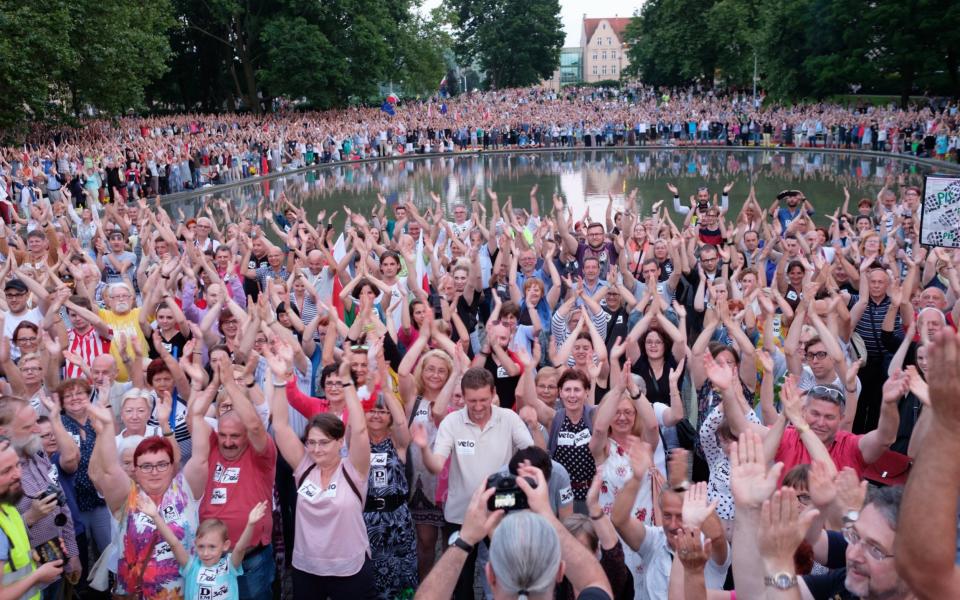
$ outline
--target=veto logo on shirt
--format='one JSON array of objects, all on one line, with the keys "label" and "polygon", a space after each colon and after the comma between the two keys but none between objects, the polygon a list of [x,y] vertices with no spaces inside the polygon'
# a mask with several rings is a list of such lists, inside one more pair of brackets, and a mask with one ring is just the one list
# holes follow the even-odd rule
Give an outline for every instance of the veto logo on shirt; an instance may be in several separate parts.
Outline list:
[{"label": "veto logo on shirt", "polygon": [[464,455],[471,456],[475,454],[476,448],[476,442],[472,440],[456,440],[455,445],[456,451],[458,455]]}]

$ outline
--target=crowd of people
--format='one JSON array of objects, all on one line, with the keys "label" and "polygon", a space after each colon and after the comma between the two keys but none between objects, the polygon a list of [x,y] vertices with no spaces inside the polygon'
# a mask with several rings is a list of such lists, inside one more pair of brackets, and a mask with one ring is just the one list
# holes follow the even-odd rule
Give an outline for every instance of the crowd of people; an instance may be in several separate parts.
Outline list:
[{"label": "crowd of people", "polygon": [[[875,198],[850,198],[830,214],[816,215],[801,189],[766,198],[728,182],[682,199],[672,181],[663,180],[664,199],[642,210],[634,192],[603,221],[575,220],[562,198],[530,190],[528,203],[502,202],[492,190],[473,189],[464,203],[404,195],[363,214],[342,206],[345,224],[281,194],[253,216],[224,201],[189,219],[143,197],[112,184],[113,199],[87,203],[51,188],[9,209],[0,225],[0,370],[0,550],[4,571],[0,600],[11,598],[321,598],[674,598],[951,598],[960,589],[956,539],[960,470],[955,395],[960,383],[960,252],[919,245],[920,189],[890,177]],[[517,106],[535,116],[543,99]],[[165,147],[167,137],[141,136]]]},{"label": "crowd of people", "polygon": [[648,144],[847,148],[864,149],[956,161],[960,140],[957,104],[932,103],[903,110],[895,107],[845,106],[824,104],[758,106],[746,95],[689,89],[671,90],[632,85],[620,89],[572,88],[557,92],[541,88],[475,92],[453,97],[407,102],[386,112],[380,108],[355,108],[317,112],[284,112],[266,115],[220,114],[85,120],[78,129],[37,124],[24,145],[0,150],[0,200],[22,206],[37,196],[70,196],[77,205],[86,204],[88,195],[98,199],[163,195],[316,164],[409,154],[512,148],[642,146]]}]

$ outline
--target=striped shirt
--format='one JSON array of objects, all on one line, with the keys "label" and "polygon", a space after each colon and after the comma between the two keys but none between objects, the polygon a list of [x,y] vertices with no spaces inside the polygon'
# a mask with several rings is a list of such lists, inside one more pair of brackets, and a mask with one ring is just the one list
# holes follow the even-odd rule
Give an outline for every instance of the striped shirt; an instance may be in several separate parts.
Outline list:
[{"label": "striped shirt", "polygon": [[[872,299],[868,299],[867,307],[855,327],[855,331],[862,337],[869,359],[879,359],[884,357],[887,353],[882,341],[882,325],[891,303],[890,297],[886,295],[880,303],[875,303]],[[901,338],[904,334],[901,317],[898,310],[894,325],[894,333]],[[859,297],[855,296],[851,298],[852,305],[859,301]]]},{"label": "striped shirt", "polygon": [[[86,333],[81,333],[75,328],[69,329],[67,340],[67,350],[78,355],[88,367],[92,367],[93,360],[99,355],[109,353],[111,340],[101,337],[97,332],[96,328],[90,327]],[[67,361],[65,368],[65,378],[75,378],[84,377],[82,368]]]}]

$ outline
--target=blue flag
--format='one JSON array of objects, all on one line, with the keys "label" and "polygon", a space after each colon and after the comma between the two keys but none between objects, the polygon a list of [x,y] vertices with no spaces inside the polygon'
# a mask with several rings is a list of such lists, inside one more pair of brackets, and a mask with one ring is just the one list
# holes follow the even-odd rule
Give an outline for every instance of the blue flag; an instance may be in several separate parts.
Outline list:
[{"label": "blue flag", "polygon": [[444,115],[447,114],[447,110],[448,111],[446,103],[441,103],[440,109],[440,113]]},{"label": "blue flag", "polygon": [[393,105],[388,101],[384,101],[381,107],[381,110],[391,116],[395,116],[395,109]]}]

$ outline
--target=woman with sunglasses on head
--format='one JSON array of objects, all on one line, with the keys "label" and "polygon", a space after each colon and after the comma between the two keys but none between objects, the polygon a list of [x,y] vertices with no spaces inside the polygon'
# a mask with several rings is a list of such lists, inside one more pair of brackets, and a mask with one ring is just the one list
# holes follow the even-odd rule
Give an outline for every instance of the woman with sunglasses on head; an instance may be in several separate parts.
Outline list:
[{"label": "woman with sunglasses on head", "polygon": [[364,415],[347,362],[341,364],[339,374],[346,385],[344,392],[349,415],[347,423],[329,413],[318,414],[309,421],[304,442],[289,424],[288,407],[283,390],[292,376],[291,348],[284,343],[287,349],[264,347],[264,353],[274,377],[271,402],[276,441],[281,454],[293,470],[297,489],[294,551],[292,560],[294,600],[330,597],[335,599],[377,599],[376,579],[363,512],[366,500],[371,457],[371,447]]}]

